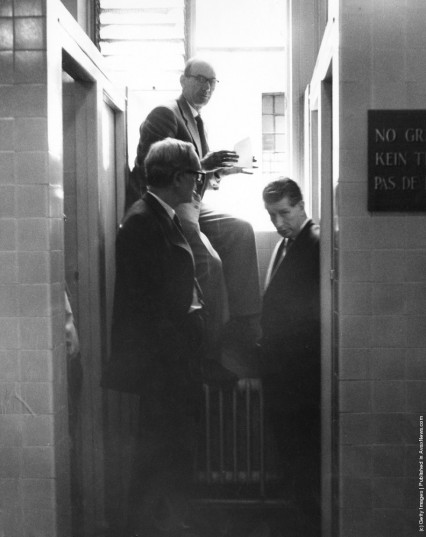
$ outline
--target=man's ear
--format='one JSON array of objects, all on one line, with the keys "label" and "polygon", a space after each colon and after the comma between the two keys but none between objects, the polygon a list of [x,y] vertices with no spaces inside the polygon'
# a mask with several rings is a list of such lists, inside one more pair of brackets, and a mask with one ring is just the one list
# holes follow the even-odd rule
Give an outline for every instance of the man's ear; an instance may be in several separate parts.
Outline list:
[{"label": "man's ear", "polygon": [[180,188],[182,184],[182,172],[178,170],[174,172],[173,177],[173,184],[176,188]]},{"label": "man's ear", "polygon": [[180,77],[180,82],[182,89],[184,85],[185,76],[183,73]]}]

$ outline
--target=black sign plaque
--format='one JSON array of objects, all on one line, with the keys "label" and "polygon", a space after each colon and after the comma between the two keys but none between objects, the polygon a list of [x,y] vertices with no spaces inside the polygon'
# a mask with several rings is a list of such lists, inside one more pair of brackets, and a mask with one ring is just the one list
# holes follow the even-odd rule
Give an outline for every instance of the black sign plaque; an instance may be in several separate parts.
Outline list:
[{"label": "black sign plaque", "polygon": [[426,110],[368,110],[368,211],[426,211]]}]

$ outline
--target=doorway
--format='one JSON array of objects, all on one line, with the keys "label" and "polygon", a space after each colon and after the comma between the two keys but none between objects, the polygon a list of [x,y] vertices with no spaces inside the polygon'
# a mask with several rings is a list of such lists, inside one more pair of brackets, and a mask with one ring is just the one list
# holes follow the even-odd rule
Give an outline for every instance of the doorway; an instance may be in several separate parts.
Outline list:
[{"label": "doorway", "polygon": [[[80,290],[79,280],[80,276],[78,222],[77,169],[76,111],[78,101],[77,82],[63,70],[62,76],[63,130],[63,176],[64,198],[64,260],[66,293],[71,308],[78,339],[79,347],[77,354],[71,356],[67,351],[68,418],[69,422],[71,511],[73,535],[82,535],[84,526],[83,496],[83,475],[81,466],[83,442],[81,420],[82,407],[81,402],[81,391],[83,375],[81,362],[84,352],[85,344],[83,334],[79,327],[87,320],[81,315]],[[82,343],[83,349],[79,348]]]},{"label": "doorway", "polygon": [[92,535],[104,532],[107,526],[106,517],[105,435],[104,428],[107,417],[107,397],[100,388],[101,363],[108,355],[115,269],[114,260],[115,237],[124,199],[124,146],[125,114],[115,108],[112,101],[102,87],[83,72],[70,57],[64,54],[62,81],[63,149],[64,224],[64,268],[66,284],[80,342],[79,358],[68,361],[68,385],[72,520],[73,537]]},{"label": "doorway", "polygon": [[66,284],[79,338],[80,350],[78,359],[68,360],[68,386],[72,525],[73,537],[78,537],[93,533],[104,525],[104,506],[101,393],[98,381],[102,343],[105,338],[101,322],[99,260],[97,172],[97,122],[96,85],[90,80],[84,80],[73,68],[72,62],[65,56],[62,81],[64,219],[64,263]]},{"label": "doorway", "polygon": [[333,161],[334,147],[337,134],[334,130],[335,114],[336,107],[334,103],[333,86],[333,58],[321,73],[314,73],[314,77],[305,94],[305,169],[307,173],[307,179],[311,194],[310,201],[312,215],[317,217],[321,225],[321,243],[320,252],[321,274],[321,426],[321,471],[322,537],[334,536],[336,530],[334,517],[333,500],[335,496],[337,484],[334,479],[337,474],[336,444],[337,440],[336,422],[337,402],[337,388],[335,384],[337,376],[337,348],[336,343],[337,333],[335,309],[335,295],[338,283],[338,276],[336,268],[334,203],[335,179],[333,171],[335,165]]}]

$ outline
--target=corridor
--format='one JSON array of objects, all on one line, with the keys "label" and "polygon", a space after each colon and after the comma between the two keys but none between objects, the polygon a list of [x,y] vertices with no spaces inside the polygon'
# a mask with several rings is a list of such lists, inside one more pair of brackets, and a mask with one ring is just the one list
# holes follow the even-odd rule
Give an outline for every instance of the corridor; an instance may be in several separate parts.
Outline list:
[{"label": "corridor", "polygon": [[[423,148],[406,133],[426,132],[425,116],[426,6],[424,0],[278,0],[252,1],[162,0],[121,0],[119,8],[114,0],[7,0],[0,3],[0,412],[0,536],[5,537],[118,537],[126,508],[123,493],[128,482],[133,436],[138,424],[138,400],[100,387],[101,371],[109,355],[115,269],[115,238],[124,213],[125,185],[136,154],[140,123],[155,105],[178,95],[184,60],[195,54],[208,56],[218,67],[216,93],[204,116],[212,149],[232,148],[249,137],[256,162],[250,173],[226,178],[211,196],[219,206],[249,220],[255,228],[260,277],[262,284],[278,237],[260,200],[263,186],[273,177],[286,174],[302,186],[308,215],[321,226],[321,434],[320,524],[302,529],[306,519],[294,499],[296,488],[277,471],[278,461],[265,423],[265,495],[260,488],[260,467],[252,466],[254,487],[205,485],[207,470],[196,471],[199,488],[188,515],[187,537],[307,537],[310,533],[323,537],[413,537],[424,530],[420,451],[426,402],[426,233]],[[81,345],[74,361],[68,358],[64,327],[65,294],[67,290]],[[232,366],[244,379],[247,364],[230,360]],[[271,474],[280,474],[280,493],[271,489]],[[219,466],[218,477],[234,473]]]}]

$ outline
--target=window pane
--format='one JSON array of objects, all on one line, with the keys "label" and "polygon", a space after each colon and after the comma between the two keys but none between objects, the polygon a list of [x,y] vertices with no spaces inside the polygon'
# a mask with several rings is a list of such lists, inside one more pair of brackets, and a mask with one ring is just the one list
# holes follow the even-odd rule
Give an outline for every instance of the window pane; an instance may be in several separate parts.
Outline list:
[{"label": "window pane", "polygon": [[263,95],[262,98],[262,110],[264,114],[273,114],[273,96],[271,95]]},{"label": "window pane", "polygon": [[262,136],[263,142],[263,150],[266,151],[274,151],[275,147],[274,146],[274,135],[272,134],[265,134]]},{"label": "window pane", "polygon": [[271,160],[272,160],[275,162],[284,162],[285,158],[284,153],[282,152],[273,152]]},{"label": "window pane", "polygon": [[277,115],[284,115],[284,94],[280,94],[275,96],[275,108],[274,113]]},{"label": "window pane", "polygon": [[274,131],[274,116],[272,115],[263,115],[262,118],[262,132],[265,133],[273,133]]},{"label": "window pane", "polygon": [[280,152],[284,152],[285,150],[285,136],[282,134],[277,134],[279,135],[275,135],[275,150]]},{"label": "window pane", "polygon": [[285,131],[285,117],[283,116],[275,116],[275,132],[280,133],[284,133]]},{"label": "window pane", "polygon": [[269,167],[270,171],[277,173],[283,174],[285,172],[286,166],[286,161],[283,153],[274,153],[272,156],[271,162],[269,163]]}]

